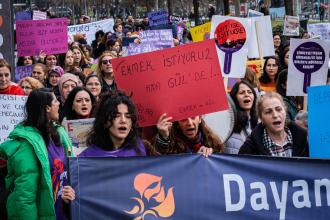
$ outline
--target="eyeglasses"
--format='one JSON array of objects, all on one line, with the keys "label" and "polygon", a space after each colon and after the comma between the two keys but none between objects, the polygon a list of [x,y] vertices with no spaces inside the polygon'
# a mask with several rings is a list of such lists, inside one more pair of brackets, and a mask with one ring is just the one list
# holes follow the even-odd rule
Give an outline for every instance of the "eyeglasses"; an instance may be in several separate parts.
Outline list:
[{"label": "eyeglasses", "polygon": [[20,87],[24,90],[31,90],[33,88],[26,86],[22,86]]},{"label": "eyeglasses", "polygon": [[102,64],[105,65],[107,65],[109,62],[111,64],[112,63],[111,60],[102,60]]}]

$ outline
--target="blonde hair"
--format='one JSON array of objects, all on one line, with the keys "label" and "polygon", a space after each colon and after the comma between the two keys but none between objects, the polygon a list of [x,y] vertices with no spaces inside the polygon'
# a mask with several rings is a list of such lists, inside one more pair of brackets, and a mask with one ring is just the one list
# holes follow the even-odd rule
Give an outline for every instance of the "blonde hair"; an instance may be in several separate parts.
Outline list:
[{"label": "blonde hair", "polygon": [[29,77],[25,77],[23,78],[19,81],[19,85],[22,86],[22,83],[26,81],[27,82],[31,85],[32,89],[33,90],[37,89],[44,88],[44,85],[38,80],[28,76]]},{"label": "blonde hair", "polygon": [[275,92],[268,92],[266,93],[262,96],[259,98],[257,105],[257,114],[260,119],[261,119],[261,114],[263,109],[263,105],[262,107],[264,101],[268,99],[272,99],[274,98],[278,99],[281,103],[284,109],[285,109],[286,111],[287,107],[285,104],[281,95]]},{"label": "blonde hair", "polygon": [[247,66],[244,78],[246,80],[255,88],[261,89],[260,88],[260,83],[258,78],[255,72],[252,68],[248,67]]},{"label": "blonde hair", "polygon": [[105,51],[105,53],[104,51],[98,59],[98,62],[96,70],[96,72],[99,78],[102,79],[104,76],[103,72],[101,68],[102,65],[102,61],[105,56],[109,56],[113,58],[111,59],[113,59],[118,57],[114,55],[114,54],[109,51]]}]

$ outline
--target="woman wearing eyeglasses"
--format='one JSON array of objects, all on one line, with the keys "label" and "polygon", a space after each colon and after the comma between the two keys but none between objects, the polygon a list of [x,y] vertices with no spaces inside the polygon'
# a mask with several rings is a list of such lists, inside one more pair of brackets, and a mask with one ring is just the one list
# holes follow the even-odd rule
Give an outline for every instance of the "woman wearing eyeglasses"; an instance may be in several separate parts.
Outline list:
[{"label": "woman wearing eyeglasses", "polygon": [[20,87],[23,89],[24,93],[24,95],[28,95],[27,96],[33,91],[31,90],[39,89],[44,87],[42,83],[36,79],[35,79],[31,77],[23,77],[19,82]]},{"label": "woman wearing eyeglasses", "polygon": [[263,68],[263,72],[259,79],[260,83],[260,89],[266,92],[275,92],[276,90],[276,82],[280,69],[280,63],[278,58],[274,56],[273,56],[265,58],[265,62]]},{"label": "woman wearing eyeglasses", "polygon": [[96,71],[100,79],[102,79],[102,92],[108,91],[112,90],[111,91],[117,90],[117,87],[114,76],[112,64],[111,60],[115,58],[117,58],[110,52],[105,52],[99,57],[97,69]]}]

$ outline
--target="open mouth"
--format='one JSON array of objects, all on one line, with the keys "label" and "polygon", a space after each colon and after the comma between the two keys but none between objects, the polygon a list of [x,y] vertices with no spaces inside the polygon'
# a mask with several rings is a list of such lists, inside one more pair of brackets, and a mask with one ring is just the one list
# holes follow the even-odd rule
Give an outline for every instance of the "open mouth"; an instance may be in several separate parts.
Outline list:
[{"label": "open mouth", "polygon": [[272,123],[274,126],[278,126],[281,125],[282,122],[280,121],[276,121]]},{"label": "open mouth", "polygon": [[122,132],[126,132],[127,131],[127,127],[123,126],[119,126],[121,127],[118,127],[118,130]]},{"label": "open mouth", "polygon": [[84,111],[88,111],[88,108],[86,107],[84,107],[81,109],[84,113]]},{"label": "open mouth", "polygon": [[242,103],[247,104],[251,102],[252,101],[248,99],[242,101],[244,102]]}]

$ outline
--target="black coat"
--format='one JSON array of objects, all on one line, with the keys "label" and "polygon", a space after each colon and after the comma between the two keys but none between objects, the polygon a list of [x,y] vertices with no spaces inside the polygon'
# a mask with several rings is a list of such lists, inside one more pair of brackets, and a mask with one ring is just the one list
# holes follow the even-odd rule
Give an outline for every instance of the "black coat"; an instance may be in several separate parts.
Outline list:
[{"label": "black coat", "polygon": [[[263,144],[263,137],[264,127],[260,122],[248,137],[242,146],[239,151],[239,154],[262,155],[270,155],[268,151]],[[309,147],[307,139],[307,131],[304,129],[300,127],[295,123],[291,121],[288,125],[289,130],[291,131],[293,143],[292,156],[295,157],[308,157],[309,155]]]}]

